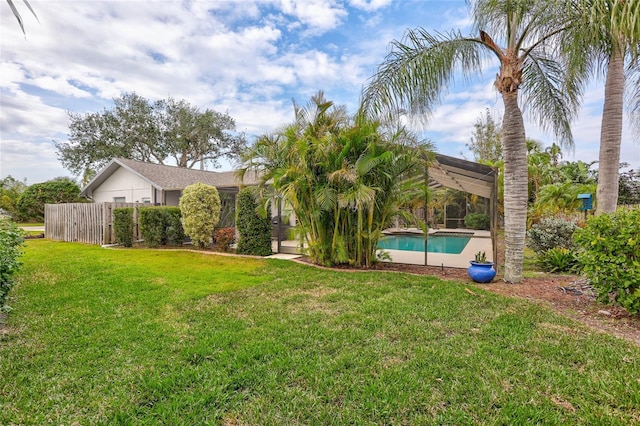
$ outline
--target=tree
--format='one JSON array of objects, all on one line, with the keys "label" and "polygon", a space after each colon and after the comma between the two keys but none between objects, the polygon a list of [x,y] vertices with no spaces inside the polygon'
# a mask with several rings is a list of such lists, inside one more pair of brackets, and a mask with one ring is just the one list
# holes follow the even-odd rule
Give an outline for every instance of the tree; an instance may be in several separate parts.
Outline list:
[{"label": "tree", "polygon": [[294,103],[295,122],[273,135],[263,135],[245,155],[243,172],[250,170],[260,173],[263,185],[269,183],[277,196],[281,196],[292,208],[296,215],[300,237],[307,245],[310,258],[316,263],[327,265],[347,263],[360,266],[370,266],[376,259],[377,244],[382,232],[398,212],[403,198],[401,188],[405,178],[422,173],[423,152],[417,145],[415,136],[403,129],[388,130],[363,116],[349,117],[344,107],[337,107],[320,92],[303,108]]},{"label": "tree", "polygon": [[235,133],[235,121],[228,114],[224,114],[208,109],[203,112],[184,100],[169,99],[152,102],[134,93],[125,93],[119,98],[114,99],[114,108],[96,113],[79,114],[70,112],[69,141],[55,142],[59,158],[65,168],[78,176],[89,177],[115,157],[121,157],[160,164],[164,164],[167,159],[172,159],[180,167],[192,168],[199,162],[209,162],[216,166],[222,157],[235,158],[246,144],[244,135]]},{"label": "tree", "polygon": [[0,181],[0,209],[6,212],[14,219],[18,217],[17,203],[20,196],[27,188],[25,181],[20,181],[9,175]]},{"label": "tree", "polygon": [[502,96],[504,107],[502,130],[504,165],[505,261],[504,278],[509,282],[521,282],[528,196],[525,132],[522,112],[518,99],[519,93],[523,98],[523,104],[542,127],[552,129],[562,143],[573,144],[569,123],[577,107],[580,90],[576,85],[563,86],[565,71],[561,63],[555,60],[554,40],[570,25],[572,17],[566,14],[564,2],[551,0],[545,1],[515,0],[510,1],[480,0],[474,3],[472,15],[479,36],[465,38],[459,31],[431,34],[421,28],[409,30],[402,41],[393,41],[391,50],[363,92],[363,110],[393,118],[403,113],[416,116],[428,117],[439,100],[441,92],[453,81],[458,69],[465,78],[481,70],[487,56],[497,57],[500,68],[495,81],[495,87]]},{"label": "tree", "polygon": [[190,237],[193,243],[200,248],[204,248],[212,244],[214,230],[219,221],[221,206],[219,194],[215,187],[201,183],[196,183],[185,188],[179,202],[180,211],[182,216],[182,223],[185,234]]},{"label": "tree", "polygon": [[[26,35],[23,22],[21,15],[15,5],[13,1],[14,0],[6,0],[20,27],[24,35],[25,34]],[[27,0],[23,0],[23,1],[26,6],[36,19],[37,20],[39,19],[38,18],[35,12]]]},{"label": "tree", "polygon": [[474,125],[474,131],[471,137],[471,142],[465,146],[474,154],[474,161],[493,164],[502,160],[502,130],[500,125],[494,121],[491,111],[487,108],[485,114],[480,116],[476,121]]},{"label": "tree", "polygon": [[[619,193],[618,200],[620,205],[625,205],[640,204],[640,171],[628,170],[619,174]],[[621,166],[626,167],[627,165],[623,163]]]},{"label": "tree", "polygon": [[17,203],[17,209],[21,220],[28,221],[37,221],[39,222],[44,220],[44,208],[45,204],[51,204],[81,202],[86,202],[87,200],[79,197],[80,188],[72,179],[61,177],[55,179],[29,186],[20,196]]},{"label": "tree", "polygon": [[[588,83],[588,77],[595,71],[605,75],[605,95],[602,118],[600,142],[596,213],[614,212],[617,208],[618,192],[618,179],[623,122],[623,112],[625,85],[627,89],[629,106],[634,124],[640,128],[640,65],[639,61],[640,39],[640,2],[632,0],[579,0],[572,3],[578,11],[579,20],[573,30],[568,32],[562,44],[567,52],[575,80],[583,84]],[[631,83],[626,82],[627,78]]]}]

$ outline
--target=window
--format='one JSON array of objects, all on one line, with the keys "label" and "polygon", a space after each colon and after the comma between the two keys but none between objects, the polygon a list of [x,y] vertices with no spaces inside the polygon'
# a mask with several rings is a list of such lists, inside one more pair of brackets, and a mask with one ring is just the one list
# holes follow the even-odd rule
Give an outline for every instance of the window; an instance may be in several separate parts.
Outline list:
[{"label": "window", "polygon": [[150,197],[145,197],[141,198],[143,204],[151,204],[151,200]]},{"label": "window", "polygon": [[125,203],[126,201],[126,197],[114,197],[113,200],[113,202],[118,203]]}]

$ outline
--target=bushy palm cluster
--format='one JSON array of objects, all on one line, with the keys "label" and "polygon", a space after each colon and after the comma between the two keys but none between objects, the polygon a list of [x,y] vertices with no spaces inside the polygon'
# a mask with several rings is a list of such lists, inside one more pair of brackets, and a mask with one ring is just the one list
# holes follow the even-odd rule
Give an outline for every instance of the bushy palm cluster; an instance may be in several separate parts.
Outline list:
[{"label": "bushy palm cluster", "polygon": [[296,216],[301,240],[306,242],[309,256],[314,262],[325,265],[348,263],[354,265],[370,266],[375,260],[377,244],[383,230],[398,211],[406,192],[401,189],[407,182],[405,178],[420,168],[425,157],[421,154],[425,146],[419,146],[414,135],[402,129],[393,132],[385,131],[379,123],[359,116],[355,118],[350,117],[344,108],[334,106],[320,91],[305,108],[295,105],[295,122],[275,134],[262,136],[244,156],[246,170],[261,172],[263,184],[271,186],[277,195],[290,204]]}]

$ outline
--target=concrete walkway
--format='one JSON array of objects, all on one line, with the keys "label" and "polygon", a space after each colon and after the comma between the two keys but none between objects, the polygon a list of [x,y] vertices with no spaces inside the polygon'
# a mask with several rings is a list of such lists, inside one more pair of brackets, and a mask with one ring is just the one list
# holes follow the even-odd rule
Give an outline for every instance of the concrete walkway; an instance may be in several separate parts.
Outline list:
[{"label": "concrete walkway", "polygon": [[43,226],[22,226],[21,228],[26,231],[36,231],[43,232],[45,231],[45,227]]}]

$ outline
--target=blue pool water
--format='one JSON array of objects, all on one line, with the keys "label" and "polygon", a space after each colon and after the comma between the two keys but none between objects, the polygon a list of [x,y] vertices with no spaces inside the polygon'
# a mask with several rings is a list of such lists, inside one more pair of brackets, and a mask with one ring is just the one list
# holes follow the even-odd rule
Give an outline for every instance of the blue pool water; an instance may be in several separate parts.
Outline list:
[{"label": "blue pool water", "polygon": [[[440,235],[436,234],[428,236],[427,243],[427,251],[433,253],[460,254],[470,240],[471,236],[455,235]],[[420,235],[390,235],[382,238],[377,245],[379,249],[414,251],[424,252],[424,238]]]}]

